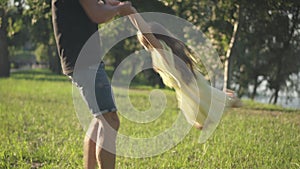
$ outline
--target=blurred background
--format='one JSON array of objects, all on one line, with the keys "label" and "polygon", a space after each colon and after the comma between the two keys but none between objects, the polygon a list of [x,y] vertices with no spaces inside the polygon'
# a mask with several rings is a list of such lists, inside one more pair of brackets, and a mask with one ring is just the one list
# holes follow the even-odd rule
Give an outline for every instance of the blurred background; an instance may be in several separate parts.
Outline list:
[{"label": "blurred background", "polygon": [[[249,1],[243,0],[164,0],[131,0],[132,4],[141,12],[162,12],[178,16],[190,22],[198,27],[209,39],[218,53],[224,65],[225,85],[229,88],[236,91],[238,96],[242,98],[248,98],[267,103],[278,104],[288,107],[300,109],[300,0],[253,0]],[[51,0],[0,0],[0,77],[9,77],[11,72],[37,68],[48,69],[57,74],[61,74],[61,69],[52,28],[51,15]],[[109,52],[108,57],[111,73],[124,58],[141,47],[134,36],[120,42]],[[158,75],[152,70],[146,70],[139,75],[139,84],[146,82],[153,86],[164,87]]]}]

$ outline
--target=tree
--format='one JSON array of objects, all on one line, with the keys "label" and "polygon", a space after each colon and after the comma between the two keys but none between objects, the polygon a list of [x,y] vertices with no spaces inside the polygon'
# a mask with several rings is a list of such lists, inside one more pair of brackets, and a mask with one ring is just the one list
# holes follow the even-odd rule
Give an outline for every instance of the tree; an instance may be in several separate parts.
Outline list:
[{"label": "tree", "polygon": [[7,17],[8,10],[7,12],[8,6],[7,1],[1,1],[0,6],[0,77],[9,77],[10,73],[10,64],[9,60],[8,43],[7,32],[8,20],[8,15]]},{"label": "tree", "polygon": [[0,76],[9,76],[9,72],[10,66],[9,61],[8,50],[10,46],[14,49],[22,50],[27,42],[31,43],[33,47],[38,46],[38,44],[43,44],[48,53],[50,69],[57,73],[61,73],[60,63],[56,50],[54,38],[52,29],[51,20],[51,5],[50,7],[51,1],[49,0],[44,0],[40,1],[36,0],[16,0],[10,1],[1,1],[0,12],[0,51]]},{"label": "tree", "polygon": [[[224,87],[237,87],[239,96],[247,94],[253,99],[257,93],[257,89],[262,82],[267,79],[269,83],[269,87],[274,93],[274,104],[277,100],[279,90],[285,88],[287,81],[291,81],[289,77],[292,73],[297,74],[299,71],[299,17],[299,2],[290,0],[286,1],[281,0],[277,1],[268,0],[264,1],[254,0],[250,2],[244,0],[240,1],[231,0],[213,1],[204,0],[200,2],[195,0],[184,1],[178,0],[173,1],[169,0],[162,0],[166,5],[171,6],[178,16],[185,18],[200,28],[203,32],[207,34],[225,64],[225,72]],[[248,92],[249,86],[253,86],[253,90]]]},{"label": "tree", "polygon": [[[268,62],[266,61],[267,55],[265,40],[269,34],[266,30],[266,26],[267,20],[266,21],[268,7],[266,2],[251,1],[247,5],[246,1],[240,13],[239,35],[236,40],[236,44],[234,48],[234,57],[235,59],[231,62],[236,66],[232,69],[233,75],[232,80],[237,84],[238,88],[238,95],[241,96],[247,94],[252,100],[256,96],[258,87],[264,79],[261,79],[261,77],[266,77],[266,74],[268,66]],[[249,85],[253,85],[253,91],[248,91]]]},{"label": "tree", "polygon": [[[292,2],[282,3],[278,2],[266,1],[261,2],[251,1],[244,9],[242,24],[240,26],[240,32],[235,50],[237,60],[235,61],[237,65],[233,71],[235,73],[234,77],[239,86],[239,94],[242,95],[248,93],[250,98],[253,99],[257,93],[257,89],[261,82],[268,80],[268,88],[273,91],[273,95],[270,99],[270,102],[276,103],[278,98],[279,91],[286,88],[288,80],[290,84],[294,84],[290,78],[290,74],[297,74],[299,71],[299,59],[296,58],[299,56],[299,34],[295,32],[299,27],[299,7]],[[252,84],[253,90],[248,92],[248,88]]]},{"label": "tree", "polygon": [[200,2],[196,0],[185,1],[175,0],[177,1],[165,0],[163,1],[169,6],[171,6],[178,16],[186,19],[192,23],[197,26],[206,34],[221,57],[220,58],[224,64],[224,80],[223,89],[230,88],[231,75],[232,71],[231,70],[233,65],[231,63],[233,59],[233,50],[238,34],[239,25],[240,19],[240,9],[244,2],[244,1],[227,0],[221,1],[211,1],[205,0]]},{"label": "tree", "polygon": [[60,62],[56,47],[53,31],[51,17],[51,0],[27,0],[27,4],[30,8],[31,9],[24,11],[25,15],[27,15],[31,18],[30,41],[37,45],[44,45],[44,50],[48,52],[47,53],[48,61],[50,70],[55,73],[60,74],[62,73],[61,68]]},{"label": "tree", "polygon": [[289,1],[285,3],[276,3],[272,4],[273,10],[269,10],[270,19],[278,22],[270,22],[268,29],[269,33],[269,37],[267,41],[270,56],[269,59],[270,66],[269,67],[268,86],[274,92],[269,102],[276,104],[279,96],[279,91],[283,89],[287,84],[287,80],[289,80],[290,75],[300,72],[299,63],[299,48],[300,42],[299,42],[300,16],[300,4]]}]

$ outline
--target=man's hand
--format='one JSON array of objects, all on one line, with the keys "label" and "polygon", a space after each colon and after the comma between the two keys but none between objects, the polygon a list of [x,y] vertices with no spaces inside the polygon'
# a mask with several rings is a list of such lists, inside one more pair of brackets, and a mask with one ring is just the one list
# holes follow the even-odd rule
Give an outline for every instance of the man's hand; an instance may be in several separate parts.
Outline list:
[{"label": "man's hand", "polygon": [[119,15],[124,16],[126,16],[134,13],[133,9],[131,5],[131,2],[127,1],[123,2],[120,2],[118,6],[119,7],[118,12],[119,10]]},{"label": "man's hand", "polygon": [[105,0],[105,3],[113,6],[119,5],[121,2],[117,0]]},{"label": "man's hand", "polygon": [[[84,10],[90,19],[95,23],[104,23],[108,21],[117,15],[121,15],[123,16],[128,15],[133,13],[131,9],[131,3],[127,1],[125,2],[120,2],[116,0],[104,0],[108,3],[104,4],[105,3],[101,1],[89,0],[79,0]],[[113,5],[116,4],[118,5]]]}]

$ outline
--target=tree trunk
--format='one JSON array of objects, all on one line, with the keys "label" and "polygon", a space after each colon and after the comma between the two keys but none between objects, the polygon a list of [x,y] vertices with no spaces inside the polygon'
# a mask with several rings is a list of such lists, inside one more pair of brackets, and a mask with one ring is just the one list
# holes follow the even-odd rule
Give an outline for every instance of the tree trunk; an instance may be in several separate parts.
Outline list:
[{"label": "tree trunk", "polygon": [[9,77],[10,75],[10,67],[9,56],[7,38],[7,20],[6,13],[4,9],[0,8],[0,28],[0,77]]},{"label": "tree trunk", "polygon": [[296,91],[298,94],[299,99],[300,97],[300,72],[298,72],[297,78],[295,86],[296,86]]},{"label": "tree trunk", "polygon": [[258,80],[258,76],[255,77],[253,92],[251,93],[251,97],[250,95],[251,100],[254,100],[255,97],[257,92],[257,88],[259,84]]},{"label": "tree trunk", "polygon": [[[283,80],[282,75],[283,77],[282,70],[283,67],[282,60],[284,58],[280,57],[278,59],[277,65],[277,69],[279,70],[277,70],[275,79],[274,84],[275,82],[274,89],[275,89],[274,96],[273,104],[276,104],[277,103],[278,95],[278,94],[280,90],[281,85],[282,87],[282,83],[284,79]],[[283,50],[283,51],[280,56],[284,56],[284,53],[285,49],[284,51],[285,47]],[[285,45],[285,46],[289,46],[287,45],[289,44]]]},{"label": "tree trunk", "polygon": [[276,104],[278,100],[279,90],[279,89],[278,87],[275,91],[274,95],[274,99],[273,104]]},{"label": "tree trunk", "polygon": [[224,81],[223,88],[224,92],[228,87],[229,90],[230,86],[230,83],[232,71],[232,66],[231,64],[233,59],[232,58],[232,52],[237,38],[237,34],[239,26],[240,14],[240,9],[238,6],[237,10],[238,16],[239,18],[234,22],[232,35],[231,38],[228,49],[226,52],[224,67]]},{"label": "tree trunk", "polygon": [[52,44],[51,46],[48,47],[48,51],[49,63],[49,67],[52,72],[57,74],[61,74],[62,72],[60,60],[57,52],[54,45],[54,48]]},{"label": "tree trunk", "polygon": [[269,99],[268,103],[271,104],[274,97],[274,92]]},{"label": "tree trunk", "polygon": [[135,59],[132,64],[132,68],[130,74],[129,78],[130,77],[132,77],[136,76],[136,72],[137,74],[136,70],[136,66],[137,64]]}]

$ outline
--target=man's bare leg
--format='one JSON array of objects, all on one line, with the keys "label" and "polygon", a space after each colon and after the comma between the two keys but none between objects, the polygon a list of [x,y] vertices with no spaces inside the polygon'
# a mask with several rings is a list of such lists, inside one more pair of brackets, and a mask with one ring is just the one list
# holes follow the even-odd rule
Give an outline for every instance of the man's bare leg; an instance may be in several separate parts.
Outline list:
[{"label": "man's bare leg", "polygon": [[97,119],[93,119],[90,124],[89,128],[86,134],[84,141],[84,155],[83,153],[84,159],[84,168],[87,169],[95,169],[97,163],[96,158],[96,148],[97,132],[99,127],[99,123]]},{"label": "man's bare leg", "polygon": [[99,123],[97,139],[96,156],[98,164],[100,169],[114,169],[115,167],[115,162],[116,154],[115,156],[116,150],[116,138],[118,129],[120,124],[118,116],[116,112],[111,112],[103,114],[99,119]]}]

